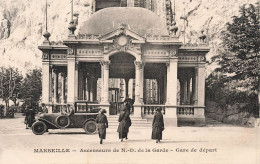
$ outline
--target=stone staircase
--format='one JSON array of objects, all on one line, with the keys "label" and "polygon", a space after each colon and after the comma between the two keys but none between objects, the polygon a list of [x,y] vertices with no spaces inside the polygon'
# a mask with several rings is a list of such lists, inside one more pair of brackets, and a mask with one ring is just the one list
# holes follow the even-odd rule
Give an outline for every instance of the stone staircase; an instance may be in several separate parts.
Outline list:
[{"label": "stone staircase", "polygon": [[[130,115],[131,121],[132,123],[131,127],[139,128],[148,127],[152,127],[152,123],[147,121],[147,119],[143,119],[138,117],[135,117]],[[116,126],[116,128],[119,124],[118,120],[119,116],[117,115],[114,115],[106,117],[108,118],[108,121],[109,127],[113,127]]]},{"label": "stone staircase", "polygon": [[216,120],[212,119],[214,118],[207,117],[206,120],[206,124],[211,125],[217,124],[221,124],[223,123]]}]

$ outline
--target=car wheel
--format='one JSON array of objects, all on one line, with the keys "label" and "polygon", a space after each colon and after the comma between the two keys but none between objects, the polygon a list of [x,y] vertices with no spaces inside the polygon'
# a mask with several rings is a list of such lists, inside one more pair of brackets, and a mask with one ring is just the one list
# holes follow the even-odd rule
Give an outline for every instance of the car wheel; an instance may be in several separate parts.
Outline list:
[{"label": "car wheel", "polygon": [[68,116],[58,116],[56,119],[56,124],[61,128],[65,128],[69,126],[70,124],[70,120]]},{"label": "car wheel", "polygon": [[41,121],[36,121],[38,122],[34,122],[32,126],[32,130],[35,135],[40,135],[44,134],[45,131],[46,133],[47,127],[45,123]]},{"label": "car wheel", "polygon": [[91,121],[87,121],[84,125],[84,129],[87,134],[92,134],[96,132],[97,131],[97,127],[95,121],[89,120]]}]

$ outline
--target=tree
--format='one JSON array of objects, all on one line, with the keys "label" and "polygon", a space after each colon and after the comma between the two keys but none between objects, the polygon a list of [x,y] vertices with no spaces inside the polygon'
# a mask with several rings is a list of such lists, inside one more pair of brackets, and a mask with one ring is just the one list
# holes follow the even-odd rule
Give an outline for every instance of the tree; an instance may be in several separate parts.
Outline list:
[{"label": "tree", "polygon": [[24,100],[26,104],[30,105],[34,105],[38,104],[39,101],[41,97],[42,91],[42,86],[41,88],[42,82],[42,74],[41,69],[32,69],[34,70],[29,70],[29,71],[24,79],[22,86],[22,94],[21,96],[23,100]]},{"label": "tree", "polygon": [[9,108],[9,100],[12,100],[16,106],[17,104],[17,99],[19,98],[21,91],[21,85],[23,77],[17,68],[6,68],[2,67],[0,73],[0,98],[1,98],[5,101],[6,107],[7,108]]},{"label": "tree", "polygon": [[258,109],[256,109],[259,117],[260,109],[260,62],[259,58],[260,42],[260,31],[259,22],[260,14],[259,9],[260,7],[258,2],[256,5],[251,4],[241,6],[239,12],[239,16],[234,16],[232,22],[226,24],[226,29],[222,33],[223,44],[223,48],[218,55],[212,58],[213,63],[215,60],[221,67],[215,70],[219,72],[226,74],[229,80],[237,82],[236,86],[249,91],[249,94],[258,94]]}]

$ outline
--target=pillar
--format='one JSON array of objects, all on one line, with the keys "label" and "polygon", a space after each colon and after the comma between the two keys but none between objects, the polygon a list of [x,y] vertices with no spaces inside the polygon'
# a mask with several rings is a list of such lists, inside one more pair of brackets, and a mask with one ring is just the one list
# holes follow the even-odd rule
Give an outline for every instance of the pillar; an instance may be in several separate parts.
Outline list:
[{"label": "pillar", "polygon": [[183,104],[185,104],[186,106],[187,102],[187,96],[188,88],[187,90],[188,86],[187,88],[188,82],[187,84],[187,79],[186,76],[183,82],[183,94],[184,92],[183,97]]},{"label": "pillar", "polygon": [[68,75],[67,76],[68,83],[67,87],[68,85],[67,94],[67,102],[69,103],[73,103],[77,100],[78,82],[78,74],[77,76],[78,70],[77,71],[78,67],[78,63],[76,63],[75,58],[68,58],[68,64],[67,71]]},{"label": "pillar", "polygon": [[198,108],[197,106],[194,110],[194,117],[195,125],[200,125],[198,126],[205,125],[205,117],[204,113],[205,107],[204,109],[205,103],[205,64],[200,64],[202,65],[199,65],[197,70],[198,74],[198,85],[196,86],[197,88],[197,92]]},{"label": "pillar", "polygon": [[190,75],[187,80],[187,101],[186,99],[187,104],[191,105],[190,104],[191,97],[190,94],[190,82],[191,80]]},{"label": "pillar", "polygon": [[176,57],[171,57],[170,60],[169,64],[167,64],[167,99],[166,106],[167,104],[165,119],[165,124],[168,126],[177,126],[177,116],[176,112],[177,98],[177,71],[178,67],[177,62],[178,64],[178,58]]},{"label": "pillar", "polygon": [[45,103],[49,103],[49,102],[51,95],[50,89],[51,85],[51,78],[50,74],[51,76],[51,71],[50,67],[49,62],[45,62],[43,63],[42,64],[42,102]]},{"label": "pillar", "polygon": [[193,104],[196,105],[198,104],[198,68],[195,68],[194,75],[193,76],[192,85],[193,95],[192,100],[193,98]]},{"label": "pillar", "polygon": [[143,92],[144,88],[144,64],[142,64],[140,72],[140,99],[141,103],[145,102],[143,101],[144,97],[143,99],[144,95],[143,93],[145,92]]},{"label": "pillar", "polygon": [[198,70],[198,84],[200,84],[196,86],[198,86],[198,91],[197,89],[198,95],[197,93],[198,101],[198,105],[200,106],[204,106],[205,104],[205,65],[199,65]]},{"label": "pillar", "polygon": [[54,86],[53,91],[54,91],[53,96],[53,103],[58,103],[58,79],[59,75],[58,77],[59,73],[57,69],[53,69],[53,75],[54,81],[53,88]]},{"label": "pillar", "polygon": [[142,103],[140,99],[140,87],[141,79],[140,81],[141,75],[142,61],[136,61],[134,62],[135,66],[135,72],[136,70],[135,75],[135,96],[134,111],[134,116],[136,117],[140,117],[141,119],[141,109]]},{"label": "pillar", "polygon": [[174,59],[170,59],[170,62],[167,67],[167,100],[166,104],[169,105],[177,105],[177,64],[178,58],[172,58]]},{"label": "pillar", "polygon": [[61,88],[61,103],[65,103],[66,102],[65,95],[65,87],[66,77],[66,73],[64,72],[62,73],[61,74],[62,79]]},{"label": "pillar", "polygon": [[79,75],[78,80],[78,91],[79,95],[78,93],[78,98],[79,100],[83,100],[84,90],[84,80],[83,73],[83,69],[79,69],[78,72]]},{"label": "pillar", "polygon": [[103,80],[103,84],[102,88],[103,92],[103,96],[101,102],[101,103],[106,104],[110,103],[109,102],[108,100],[109,94],[109,69],[110,61],[103,61],[101,62],[102,66]]},{"label": "pillar", "polygon": [[[50,103],[52,95],[52,70],[50,66],[50,63],[48,62],[43,62],[42,65],[42,103],[48,104],[49,103]],[[52,113],[52,108],[50,107],[48,107],[48,113]]]},{"label": "pillar", "polygon": [[135,61],[135,72],[136,70],[135,78],[136,76],[135,81],[135,104],[141,104],[140,95],[140,89],[141,79],[140,81],[141,77],[141,72],[142,62],[140,61]]},{"label": "pillar", "polygon": [[126,94],[126,98],[129,98],[129,78],[125,78],[125,83],[126,85],[125,86],[126,90],[125,88],[126,93],[124,94]]},{"label": "pillar", "polygon": [[122,103],[125,99],[125,88],[123,87],[125,87],[124,83],[124,79],[120,79],[120,98]]}]

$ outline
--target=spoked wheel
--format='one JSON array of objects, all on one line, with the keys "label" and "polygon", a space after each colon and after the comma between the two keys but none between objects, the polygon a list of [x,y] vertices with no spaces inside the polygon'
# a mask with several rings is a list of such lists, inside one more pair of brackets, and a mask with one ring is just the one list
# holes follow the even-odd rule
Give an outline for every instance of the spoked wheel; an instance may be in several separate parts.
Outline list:
[{"label": "spoked wheel", "polygon": [[33,133],[36,135],[40,135],[44,134],[45,131],[46,133],[47,127],[45,123],[41,121],[36,121],[38,122],[33,123],[32,128]]},{"label": "spoked wheel", "polygon": [[97,129],[97,127],[95,121],[91,121],[93,120],[86,122],[84,126],[84,129],[87,134],[91,134],[96,133]]},{"label": "spoked wheel", "polygon": [[70,124],[70,120],[68,116],[58,116],[56,119],[56,124],[61,128],[67,128]]}]

